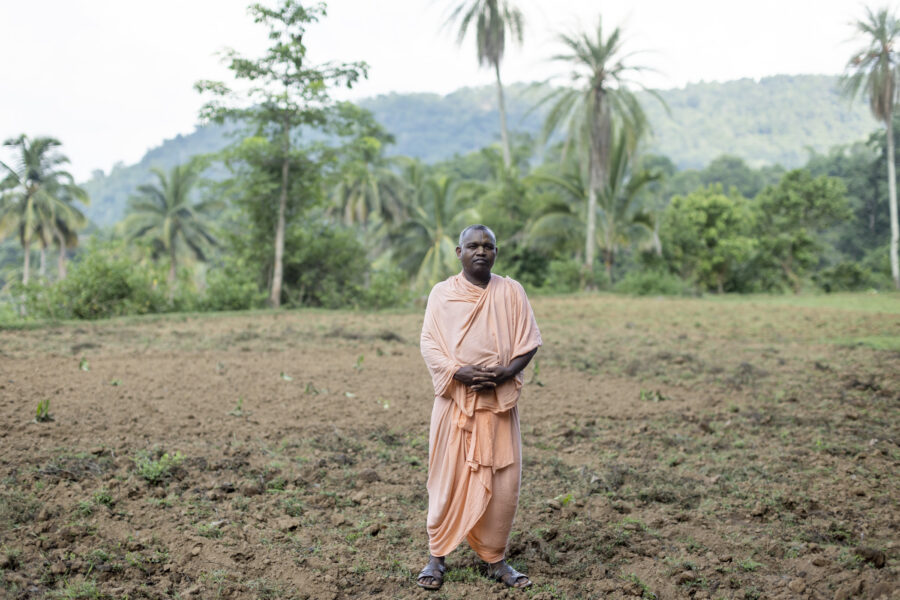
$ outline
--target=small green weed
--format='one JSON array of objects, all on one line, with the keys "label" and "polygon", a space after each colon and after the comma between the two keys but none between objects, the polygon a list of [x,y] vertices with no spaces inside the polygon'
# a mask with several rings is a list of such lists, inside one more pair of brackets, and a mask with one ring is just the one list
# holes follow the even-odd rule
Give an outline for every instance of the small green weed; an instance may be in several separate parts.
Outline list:
[{"label": "small green weed", "polygon": [[641,597],[647,600],[657,600],[657,595],[650,590],[649,586],[645,583],[634,573],[630,573],[629,575],[623,577],[625,580],[633,583],[640,587],[641,591]]},{"label": "small green weed", "polygon": [[92,515],[94,511],[94,503],[90,500],[83,500],[77,503],[77,511],[80,515],[84,517],[88,517]]},{"label": "small green weed", "polygon": [[89,363],[85,357],[80,358],[79,366],[79,370],[87,372],[88,371],[90,371],[90,367]]},{"label": "small green weed", "polygon": [[102,598],[98,585],[93,581],[83,581],[69,582],[67,581],[63,588],[50,592],[49,598],[69,600],[90,600]]},{"label": "small green weed", "polygon": [[747,558],[739,562],[738,564],[744,571],[751,572],[758,570],[760,567],[764,567],[765,565],[756,561],[751,558]]},{"label": "small green weed", "polygon": [[228,415],[239,417],[245,416],[246,413],[243,408],[243,398],[239,397],[236,404],[235,408],[228,412]]},{"label": "small green weed", "polygon": [[106,506],[113,506],[114,500],[110,492],[107,488],[103,487],[96,491],[93,495],[93,501],[98,504]]},{"label": "small green weed", "polygon": [[223,534],[223,531],[221,527],[222,524],[218,522],[196,525],[196,529],[199,535],[209,538],[216,539],[221,538]]},{"label": "small green weed", "polygon": [[172,455],[165,453],[158,459],[153,459],[149,453],[145,452],[139,452],[134,460],[135,465],[139,475],[149,483],[153,484],[157,484],[170,477],[173,470],[183,462],[184,457],[179,451]]}]

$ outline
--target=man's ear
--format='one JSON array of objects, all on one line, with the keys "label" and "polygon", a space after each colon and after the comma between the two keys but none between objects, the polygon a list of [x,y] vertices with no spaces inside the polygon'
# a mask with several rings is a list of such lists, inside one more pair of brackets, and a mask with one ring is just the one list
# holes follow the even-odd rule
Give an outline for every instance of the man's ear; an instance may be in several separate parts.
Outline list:
[{"label": "man's ear", "polygon": [[461,247],[457,246],[456,249],[456,255],[458,259],[462,257],[461,256],[462,251]]}]

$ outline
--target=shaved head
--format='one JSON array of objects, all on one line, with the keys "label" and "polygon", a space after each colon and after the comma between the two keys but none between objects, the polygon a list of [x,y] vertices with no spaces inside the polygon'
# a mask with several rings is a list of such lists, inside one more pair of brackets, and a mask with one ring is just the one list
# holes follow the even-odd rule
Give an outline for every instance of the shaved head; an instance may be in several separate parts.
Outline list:
[{"label": "shaved head", "polygon": [[495,246],[497,241],[496,236],[492,230],[488,227],[484,225],[480,224],[471,225],[464,228],[460,234],[458,242],[458,246],[462,248],[463,240],[467,233],[474,230],[480,230],[485,232],[493,239]]}]

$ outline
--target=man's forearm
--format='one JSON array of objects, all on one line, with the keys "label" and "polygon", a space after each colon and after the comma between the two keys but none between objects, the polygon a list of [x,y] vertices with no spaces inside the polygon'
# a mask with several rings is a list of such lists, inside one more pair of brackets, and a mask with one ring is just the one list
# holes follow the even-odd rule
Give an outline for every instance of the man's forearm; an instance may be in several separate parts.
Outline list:
[{"label": "man's forearm", "polygon": [[537,351],[537,348],[535,348],[527,353],[513,358],[507,367],[510,374],[510,378],[515,377],[519,373],[526,368]]}]

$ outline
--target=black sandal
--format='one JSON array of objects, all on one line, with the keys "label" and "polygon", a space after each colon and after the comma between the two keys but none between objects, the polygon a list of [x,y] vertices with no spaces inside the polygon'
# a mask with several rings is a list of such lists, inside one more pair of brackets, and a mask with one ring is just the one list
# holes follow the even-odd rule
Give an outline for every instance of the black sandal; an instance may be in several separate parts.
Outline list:
[{"label": "black sandal", "polygon": [[531,586],[532,582],[526,575],[517,571],[504,561],[501,565],[495,568],[488,564],[487,575],[492,580],[502,583],[510,588],[523,589]]},{"label": "black sandal", "polygon": [[[440,589],[443,583],[443,576],[447,569],[445,564],[441,563],[433,563],[429,561],[425,568],[418,574],[416,581],[417,585],[427,590],[436,590]],[[429,576],[435,583],[426,584],[421,580]]]}]

